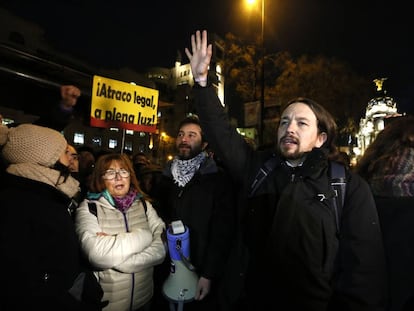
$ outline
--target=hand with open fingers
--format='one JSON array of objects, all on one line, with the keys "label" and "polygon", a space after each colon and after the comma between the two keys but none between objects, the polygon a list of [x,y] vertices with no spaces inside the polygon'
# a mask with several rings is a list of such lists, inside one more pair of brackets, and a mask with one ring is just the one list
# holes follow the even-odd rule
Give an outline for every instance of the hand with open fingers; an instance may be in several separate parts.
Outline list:
[{"label": "hand with open fingers", "polygon": [[191,42],[192,52],[190,52],[188,48],[185,48],[185,52],[190,61],[191,68],[194,79],[197,82],[202,86],[207,86],[207,81],[208,71],[212,55],[212,45],[208,44],[207,35],[206,29],[201,32],[197,29],[196,33],[191,36]]}]

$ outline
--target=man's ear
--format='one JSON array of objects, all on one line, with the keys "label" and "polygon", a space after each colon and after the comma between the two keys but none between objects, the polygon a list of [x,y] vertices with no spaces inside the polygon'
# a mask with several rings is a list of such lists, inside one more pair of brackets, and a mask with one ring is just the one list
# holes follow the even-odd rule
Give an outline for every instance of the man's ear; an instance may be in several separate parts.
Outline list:
[{"label": "man's ear", "polygon": [[326,142],[328,137],[327,136],[326,132],[321,132],[320,134],[319,132],[316,143],[316,147],[320,147]]}]

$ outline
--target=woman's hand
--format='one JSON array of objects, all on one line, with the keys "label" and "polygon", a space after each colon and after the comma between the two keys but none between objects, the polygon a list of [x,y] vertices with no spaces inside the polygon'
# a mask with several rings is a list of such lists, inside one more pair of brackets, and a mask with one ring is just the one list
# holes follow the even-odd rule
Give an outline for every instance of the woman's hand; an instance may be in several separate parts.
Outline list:
[{"label": "woman's hand", "polygon": [[187,47],[185,48],[185,52],[190,61],[191,70],[195,81],[199,83],[203,87],[207,85],[208,71],[211,59],[212,53],[212,45],[207,43],[207,31],[203,29],[202,34],[199,30],[194,34],[191,37],[192,54]]}]

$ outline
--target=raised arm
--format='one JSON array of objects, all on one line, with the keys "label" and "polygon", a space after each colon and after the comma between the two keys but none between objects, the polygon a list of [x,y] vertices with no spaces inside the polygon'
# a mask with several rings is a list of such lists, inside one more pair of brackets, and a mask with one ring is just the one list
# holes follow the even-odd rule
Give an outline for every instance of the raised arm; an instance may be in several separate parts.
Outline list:
[{"label": "raised arm", "polygon": [[192,52],[190,52],[188,48],[185,48],[185,52],[190,61],[193,76],[196,82],[200,84],[200,86],[206,86],[207,84],[208,71],[211,59],[212,53],[212,45],[208,44],[207,37],[207,31],[203,30],[202,32],[198,31],[191,36],[191,40]]},{"label": "raised arm", "polygon": [[200,119],[200,123],[210,145],[229,171],[233,178],[241,182],[251,179],[249,173],[250,168],[255,173],[258,169],[259,164],[253,158],[255,155],[253,150],[231,124],[227,114],[214,88],[209,86],[207,81],[210,62],[212,57],[212,45],[208,44],[207,35],[207,30],[197,31],[191,37],[191,53],[187,47],[185,51],[190,61],[191,68],[196,84],[193,90],[195,108]]}]

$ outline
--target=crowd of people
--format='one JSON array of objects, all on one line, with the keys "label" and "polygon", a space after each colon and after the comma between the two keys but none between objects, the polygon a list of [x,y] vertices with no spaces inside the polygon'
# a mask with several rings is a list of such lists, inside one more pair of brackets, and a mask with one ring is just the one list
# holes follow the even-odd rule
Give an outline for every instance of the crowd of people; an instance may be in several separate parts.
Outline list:
[{"label": "crowd of people", "polygon": [[[184,301],[184,310],[273,310],[286,309],[312,311],[411,311],[414,305],[414,271],[412,267],[414,234],[410,231],[414,189],[414,116],[399,117],[389,123],[368,148],[356,167],[350,167],[336,146],[337,126],[331,114],[321,105],[309,98],[298,97],[283,105],[274,145],[268,149],[256,148],[233,128],[207,75],[213,50],[208,42],[207,31],[197,31],[190,37],[191,47],[185,49],[195,81],[193,92],[195,112],[180,121],[175,141],[176,155],[163,167],[151,162],[143,151],[133,154],[110,152],[98,153],[89,147],[69,145],[61,132],[70,121],[72,110],[82,92],[74,85],[61,86],[61,100],[48,116],[43,116],[34,124],[17,124],[10,127],[0,126],[1,169],[0,180],[0,205],[3,211],[0,221],[1,265],[6,268],[2,275],[5,285],[0,295],[0,310],[61,310],[148,311],[171,310],[181,302],[165,295],[163,284],[174,273],[167,235],[173,222],[182,221],[190,234],[190,255],[182,260],[190,262],[191,270],[196,276],[194,296]],[[331,189],[329,164],[334,161],[344,165],[346,186],[342,210],[336,214],[336,193]],[[256,186],[261,171],[267,175]],[[268,169],[269,158],[275,164]]]}]

